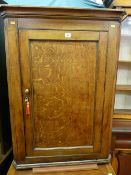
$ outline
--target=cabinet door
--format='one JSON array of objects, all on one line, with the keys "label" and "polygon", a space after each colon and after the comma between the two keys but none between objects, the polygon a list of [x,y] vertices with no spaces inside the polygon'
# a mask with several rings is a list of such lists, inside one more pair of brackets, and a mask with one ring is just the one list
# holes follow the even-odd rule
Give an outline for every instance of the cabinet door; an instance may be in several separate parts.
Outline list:
[{"label": "cabinet door", "polygon": [[[49,162],[56,161],[88,159],[93,158],[95,159],[101,156],[103,150],[101,148],[103,141],[105,141],[103,137],[103,127],[102,129],[103,115],[104,93],[106,61],[107,43],[107,32],[79,31],[66,31],[44,30],[19,30],[20,55],[21,75],[22,80],[23,106],[24,115],[26,155],[27,155],[28,159],[32,159],[32,157],[36,157],[37,161]],[[30,106],[30,115],[26,115],[26,105],[25,98],[28,97]],[[30,93],[24,93],[27,88]]]}]

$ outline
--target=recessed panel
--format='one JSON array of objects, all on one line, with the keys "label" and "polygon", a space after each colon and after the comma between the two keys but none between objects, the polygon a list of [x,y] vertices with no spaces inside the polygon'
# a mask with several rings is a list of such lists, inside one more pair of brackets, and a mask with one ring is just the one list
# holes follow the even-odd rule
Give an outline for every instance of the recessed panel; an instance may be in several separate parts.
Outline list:
[{"label": "recessed panel", "polygon": [[93,128],[94,122],[95,100],[96,69],[97,55],[97,41],[57,41],[31,40],[30,43],[31,67],[31,71],[33,103],[32,108],[34,133],[33,135],[35,148],[48,148],[59,147],[88,146],[93,145]]}]

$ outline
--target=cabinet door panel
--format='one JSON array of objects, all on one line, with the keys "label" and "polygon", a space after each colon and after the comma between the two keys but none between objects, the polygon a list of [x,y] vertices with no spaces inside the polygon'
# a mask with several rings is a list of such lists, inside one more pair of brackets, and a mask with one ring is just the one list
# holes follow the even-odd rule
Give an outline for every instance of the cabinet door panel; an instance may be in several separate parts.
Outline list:
[{"label": "cabinet door panel", "polygon": [[[25,123],[26,149],[27,156],[51,156],[52,158],[58,156],[65,156],[69,157],[74,155],[78,157],[82,155],[88,155],[93,153],[96,154],[101,153],[102,135],[103,108],[104,100],[104,92],[105,76],[106,60],[107,38],[107,32],[75,31],[48,31],[24,30],[19,32],[21,73],[22,81],[23,101],[24,119]],[[26,116],[26,104],[24,100],[28,95],[31,114]],[[25,89],[29,88],[29,94],[25,95]]]}]

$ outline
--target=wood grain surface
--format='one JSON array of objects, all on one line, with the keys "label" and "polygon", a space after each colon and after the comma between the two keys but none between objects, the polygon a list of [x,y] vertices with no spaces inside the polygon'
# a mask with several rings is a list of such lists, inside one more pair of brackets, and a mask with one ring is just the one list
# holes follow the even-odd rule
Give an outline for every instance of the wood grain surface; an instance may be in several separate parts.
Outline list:
[{"label": "wood grain surface", "polygon": [[[87,31],[89,32],[81,31],[46,31],[28,30],[26,31],[20,30],[20,58],[22,77],[22,85],[23,97],[26,97],[24,90],[28,87],[30,92],[28,99],[29,98],[31,109],[31,116],[25,116],[25,123],[26,145],[27,155],[30,156],[35,155],[48,156],[52,156],[56,157],[56,155],[63,156],[65,155],[71,157],[68,159],[72,160],[77,153],[79,157],[86,156],[89,154],[94,152],[94,156],[98,157],[96,153],[100,154],[100,147],[104,140],[103,138],[101,143],[102,118],[102,114],[104,99],[104,93],[106,61],[107,37],[107,32],[97,32]],[[66,33],[71,35],[70,39],[65,37]],[[51,161],[51,157],[46,159]],[[23,105],[25,107],[25,101]]]}]

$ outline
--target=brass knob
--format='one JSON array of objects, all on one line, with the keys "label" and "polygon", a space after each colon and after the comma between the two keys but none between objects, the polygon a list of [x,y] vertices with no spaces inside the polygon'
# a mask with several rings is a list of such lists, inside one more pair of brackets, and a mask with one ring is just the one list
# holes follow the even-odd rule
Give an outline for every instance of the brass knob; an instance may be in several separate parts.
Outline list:
[{"label": "brass knob", "polygon": [[25,89],[25,94],[29,94],[29,89]]}]

